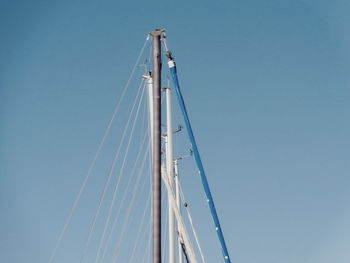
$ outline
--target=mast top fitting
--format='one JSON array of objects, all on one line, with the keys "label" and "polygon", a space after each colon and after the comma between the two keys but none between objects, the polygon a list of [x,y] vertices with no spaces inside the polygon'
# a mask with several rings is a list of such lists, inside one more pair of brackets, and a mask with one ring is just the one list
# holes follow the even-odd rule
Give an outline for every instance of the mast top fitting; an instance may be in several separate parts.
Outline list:
[{"label": "mast top fitting", "polygon": [[163,36],[164,38],[165,30],[163,29],[156,29],[148,34],[152,35],[150,36]]}]

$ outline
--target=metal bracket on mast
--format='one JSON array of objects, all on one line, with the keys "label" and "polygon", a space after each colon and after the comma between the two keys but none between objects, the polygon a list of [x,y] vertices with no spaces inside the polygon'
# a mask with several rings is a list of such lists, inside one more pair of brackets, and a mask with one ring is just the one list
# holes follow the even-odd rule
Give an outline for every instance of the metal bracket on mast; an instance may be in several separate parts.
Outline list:
[{"label": "metal bracket on mast", "polygon": [[[178,127],[174,132],[173,130],[173,134],[175,134],[181,131],[182,131],[183,127],[180,125],[178,125]],[[167,133],[163,133],[162,137],[165,138],[167,135]]]},{"label": "metal bracket on mast", "polygon": [[165,30],[163,29],[156,29],[153,31],[149,32],[150,35],[154,37],[155,36],[163,36],[164,38],[165,34]]},{"label": "metal bracket on mast", "polygon": [[180,160],[182,160],[186,158],[192,157],[193,156],[193,152],[190,148],[189,152],[190,150],[190,153],[186,155],[178,157],[174,159],[174,162],[176,162]]}]

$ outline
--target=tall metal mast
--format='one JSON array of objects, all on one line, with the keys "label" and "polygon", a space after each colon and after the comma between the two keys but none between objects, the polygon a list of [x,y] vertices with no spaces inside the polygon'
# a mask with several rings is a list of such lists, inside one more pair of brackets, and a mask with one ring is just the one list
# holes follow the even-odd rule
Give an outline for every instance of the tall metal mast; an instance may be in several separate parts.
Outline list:
[{"label": "tall metal mast", "polygon": [[153,108],[153,128],[152,126],[153,134],[153,156],[152,160],[153,172],[153,183],[152,187],[153,193],[152,199],[153,207],[152,223],[153,251],[153,263],[161,263],[161,48],[160,41],[162,30],[157,29],[149,34],[153,37]]}]

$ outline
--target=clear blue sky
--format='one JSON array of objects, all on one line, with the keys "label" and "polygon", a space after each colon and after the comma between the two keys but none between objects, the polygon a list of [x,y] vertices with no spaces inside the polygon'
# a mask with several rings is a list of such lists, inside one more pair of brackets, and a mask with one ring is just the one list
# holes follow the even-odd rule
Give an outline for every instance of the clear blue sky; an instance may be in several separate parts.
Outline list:
[{"label": "clear blue sky", "polygon": [[[167,28],[169,43],[177,61],[181,83],[219,213],[233,262],[246,263],[308,263],[349,262],[350,224],[350,126],[349,122],[350,104],[350,2],[344,0],[326,1],[322,0],[214,1],[38,1],[1,0],[0,5],[0,146],[0,261],[8,263],[27,262],[31,263],[48,262],[53,247],[115,105],[146,36],[147,32],[156,28]],[[216,237],[213,232],[202,230],[201,235],[208,252],[208,262],[219,262]],[[192,179],[190,196],[198,196],[205,201],[198,179]],[[65,262],[72,262],[69,256],[75,254],[73,245],[66,253]],[[80,229],[70,229],[70,236],[78,235]],[[202,215],[210,217],[204,202]],[[204,219],[198,225],[211,224],[210,220]]]}]

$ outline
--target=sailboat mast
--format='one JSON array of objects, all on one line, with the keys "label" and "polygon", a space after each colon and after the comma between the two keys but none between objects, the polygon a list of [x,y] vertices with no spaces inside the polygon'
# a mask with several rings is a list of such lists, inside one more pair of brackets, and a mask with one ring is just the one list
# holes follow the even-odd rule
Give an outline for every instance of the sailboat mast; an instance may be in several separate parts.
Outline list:
[{"label": "sailboat mast", "polygon": [[[180,213],[181,215],[181,200],[180,189],[179,178],[178,163],[178,159],[175,159],[174,162],[174,170],[175,184],[176,202]],[[178,239],[178,263],[183,263],[183,255],[181,246],[180,241],[180,236]],[[177,228],[179,228],[179,225],[177,225]]]},{"label": "sailboat mast", "polygon": [[[172,188],[174,184],[174,173],[173,140],[173,133],[172,116],[171,93],[170,87],[165,88],[166,98],[166,111],[167,133],[165,138],[166,140],[166,159],[167,173],[169,177],[169,183]],[[170,204],[170,200],[168,200],[169,204],[168,203],[169,222],[168,226],[169,236],[169,263],[175,263],[176,259],[175,249],[176,245],[175,230],[175,219],[173,209]],[[170,194],[172,193],[167,193]]]},{"label": "sailboat mast", "polygon": [[153,38],[153,108],[153,128],[152,126],[153,134],[153,153],[152,164],[153,168],[152,201],[153,206],[152,225],[153,251],[153,263],[161,263],[161,46],[160,42],[162,30],[156,30],[150,33]]}]

